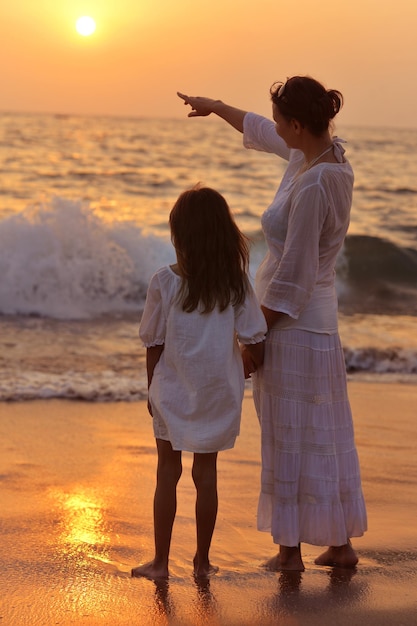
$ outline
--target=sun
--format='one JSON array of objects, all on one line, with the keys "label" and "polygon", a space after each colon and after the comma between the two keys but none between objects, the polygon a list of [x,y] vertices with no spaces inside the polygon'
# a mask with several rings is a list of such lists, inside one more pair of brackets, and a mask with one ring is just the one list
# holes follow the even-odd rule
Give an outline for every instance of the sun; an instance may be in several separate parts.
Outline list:
[{"label": "sun", "polygon": [[76,29],[79,34],[83,36],[89,36],[95,32],[96,28],[96,24],[93,18],[89,16],[82,16],[77,19],[76,24]]}]

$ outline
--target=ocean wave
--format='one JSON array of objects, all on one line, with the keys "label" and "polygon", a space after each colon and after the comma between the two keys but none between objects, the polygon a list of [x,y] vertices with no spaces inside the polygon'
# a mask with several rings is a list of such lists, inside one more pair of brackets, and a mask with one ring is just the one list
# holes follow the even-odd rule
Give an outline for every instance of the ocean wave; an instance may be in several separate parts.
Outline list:
[{"label": "ocean wave", "polygon": [[5,376],[0,376],[0,401],[15,402],[20,401],[58,399],[73,400],[79,400],[91,402],[116,402],[120,401],[129,402],[147,399],[147,386],[144,378],[141,380],[125,377],[119,373],[111,372],[102,372],[100,376],[87,372],[69,372],[57,375],[52,372],[22,372],[12,378]]},{"label": "ocean wave", "polygon": [[349,265],[349,278],[358,284],[374,279],[406,285],[417,286],[417,250],[400,247],[386,239],[364,235],[351,235],[346,238],[344,249]]},{"label": "ocean wave", "polygon": [[362,372],[380,374],[417,374],[417,351],[407,349],[399,347],[380,348],[370,347],[363,347],[359,348],[345,348],[344,351],[347,373],[360,373]]},{"label": "ocean wave", "polygon": [[344,312],[354,312],[417,315],[417,251],[411,248],[401,247],[386,239],[363,235],[351,235],[346,238],[344,246],[338,260],[337,269],[337,281],[340,309]]},{"label": "ocean wave", "polygon": [[36,315],[62,319],[73,319],[86,318],[108,313],[136,311],[143,305],[149,278],[158,266],[172,260],[173,252],[168,238],[158,237],[133,224],[125,222],[115,222],[107,223],[96,215],[88,203],[56,197],[51,200],[5,219],[0,224],[0,314]]}]

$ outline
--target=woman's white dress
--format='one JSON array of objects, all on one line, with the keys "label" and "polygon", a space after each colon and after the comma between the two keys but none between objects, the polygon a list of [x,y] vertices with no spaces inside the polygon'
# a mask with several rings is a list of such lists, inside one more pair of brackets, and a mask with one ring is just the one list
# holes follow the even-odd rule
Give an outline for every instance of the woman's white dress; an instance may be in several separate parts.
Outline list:
[{"label": "woman's white dress", "polygon": [[183,311],[177,300],[181,278],[167,266],[157,271],[151,279],[139,332],[145,347],[164,345],[164,349],[155,370],[149,392],[149,399],[152,407],[154,432],[156,438],[170,441],[174,450],[184,450],[200,453],[208,453],[232,448],[239,433],[244,384],[243,364],[236,336],[242,344],[258,343],[263,341],[266,331],[266,323],[253,290],[250,286],[245,300],[241,305],[229,306],[221,313],[217,307],[212,312],[203,314],[196,310],[189,313]]},{"label": "woman's white dress", "polygon": [[299,150],[290,150],[276,132],[274,122],[249,112],[244,119],[244,147],[270,152],[286,159],[289,163],[273,202],[261,218],[268,251],[257,272],[255,290],[261,305],[288,314],[267,335],[264,366],[253,376],[254,398],[262,430],[262,467],[261,490],[258,508],[258,529],[271,532],[275,543],[293,547],[302,542],[318,545],[344,545],[349,537],[361,536],[367,528],[366,511],[362,492],[359,465],[354,439],[352,418],[347,392],[345,362],[338,331],[335,271],[336,258],[348,229],[353,185],[353,174],[339,139],[334,139],[334,152],[338,163],[320,163],[298,176],[304,157]]}]

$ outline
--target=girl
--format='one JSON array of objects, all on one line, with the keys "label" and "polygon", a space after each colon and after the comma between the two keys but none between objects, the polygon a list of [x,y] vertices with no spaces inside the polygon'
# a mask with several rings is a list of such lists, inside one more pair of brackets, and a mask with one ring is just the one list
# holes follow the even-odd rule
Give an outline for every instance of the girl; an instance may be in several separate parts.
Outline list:
[{"label": "girl", "polygon": [[244,370],[236,336],[249,352],[257,368],[262,364],[266,323],[247,277],[249,251],[247,242],[235,223],[225,199],[212,188],[196,187],[179,196],[170,214],[171,238],[176,251],[177,264],[159,269],[151,279],[140,327],[140,336],[147,349],[147,364],[149,395],[148,408],[152,416],[158,455],[157,482],[154,500],[154,525],[155,555],[153,560],[132,570],[132,575],[155,579],[168,577],[168,563],[172,529],[176,511],[176,487],[182,471],[181,450],[194,452],[192,475],[196,490],[196,514],[197,548],[194,558],[194,576],[205,577],[216,571],[210,564],[209,551],[217,514],[217,451],[233,448],[239,429],[244,386]]}]

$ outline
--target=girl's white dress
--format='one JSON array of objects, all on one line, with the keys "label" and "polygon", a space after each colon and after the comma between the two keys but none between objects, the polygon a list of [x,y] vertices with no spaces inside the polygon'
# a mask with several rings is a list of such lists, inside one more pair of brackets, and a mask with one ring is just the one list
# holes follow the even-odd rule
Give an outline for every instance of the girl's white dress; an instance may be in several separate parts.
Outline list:
[{"label": "girl's white dress", "polygon": [[202,314],[196,310],[190,313],[184,312],[176,300],[181,284],[181,278],[168,266],[158,270],[151,279],[140,327],[140,336],[145,346],[164,345],[164,349],[155,370],[149,392],[149,399],[152,407],[154,432],[156,438],[170,441],[174,450],[184,450],[200,453],[207,453],[232,448],[239,433],[244,384],[243,364],[236,337],[244,344],[258,343],[263,341],[266,331],[266,324],[254,292],[250,286],[244,304],[234,306],[230,305],[221,313],[217,307],[210,313]]},{"label": "girl's white dress", "polygon": [[349,537],[362,536],[367,526],[351,413],[347,392],[345,362],[338,331],[335,271],[336,258],[348,229],[353,185],[353,174],[339,139],[334,139],[334,152],[338,163],[320,163],[298,176],[299,170],[305,159],[301,151],[289,149],[276,132],[274,122],[249,112],[244,119],[244,147],[270,152],[286,159],[289,163],[273,202],[262,217],[262,225],[268,248],[268,253],[257,271],[255,288],[260,304],[288,315],[267,334],[264,365],[253,377],[254,397],[262,429],[262,484],[258,510],[258,529],[270,531],[276,544],[295,546],[302,542],[318,545],[344,545]]}]

